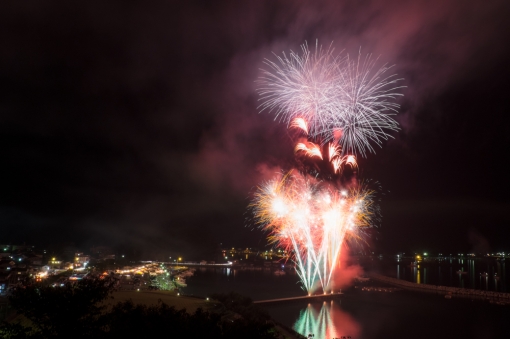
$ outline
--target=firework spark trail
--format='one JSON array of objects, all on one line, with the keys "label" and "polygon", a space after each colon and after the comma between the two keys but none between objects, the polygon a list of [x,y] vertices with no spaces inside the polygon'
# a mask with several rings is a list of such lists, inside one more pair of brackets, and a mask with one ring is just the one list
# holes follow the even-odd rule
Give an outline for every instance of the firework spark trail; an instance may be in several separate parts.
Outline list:
[{"label": "firework spark trail", "polygon": [[[335,56],[333,48],[324,49],[317,44],[314,52],[310,51],[306,43],[301,46],[302,51],[301,55],[292,51],[288,54],[276,55],[277,63],[266,59],[267,70],[262,70],[262,75],[259,80],[260,109],[275,113],[275,118],[284,121],[290,127],[297,117],[309,123],[303,130],[313,139],[319,138],[324,142],[338,142],[342,147],[342,152],[366,155],[367,152],[375,152],[372,143],[380,146],[382,141],[392,137],[387,133],[398,129],[398,124],[393,118],[400,106],[392,100],[399,96],[397,82],[401,80],[394,75],[386,75],[391,67],[383,66],[375,71],[375,61],[369,55],[362,60],[361,53],[355,61],[348,56]],[[334,135],[340,131],[339,139]]]},{"label": "firework spark trail", "polygon": [[344,111],[338,110],[337,117],[337,127],[342,130],[342,138],[340,142],[345,151],[354,153],[358,151],[365,156],[366,151],[375,152],[370,143],[371,141],[380,146],[382,142],[391,136],[385,131],[398,130],[398,124],[393,118],[399,108],[398,104],[390,101],[401,95],[394,91],[401,87],[396,87],[396,83],[400,80],[393,75],[385,76],[391,67],[384,66],[374,72],[375,62],[369,55],[363,61],[360,54],[357,60],[352,60],[347,56],[341,82],[338,88],[340,92],[338,100],[343,103]]},{"label": "firework spark trail", "polygon": [[282,57],[277,56],[278,63],[266,59],[265,63],[272,71],[263,71],[263,75],[260,80],[261,86],[259,90],[262,102],[259,108],[275,111],[276,115],[288,123],[297,117],[302,116],[310,125],[310,130],[314,136],[319,126],[328,124],[329,106],[334,102],[334,98],[337,94],[336,84],[342,79],[337,70],[342,61],[333,55],[333,49],[324,50],[316,46],[315,54],[310,51],[305,43],[302,47],[302,56],[292,51],[288,57],[284,52]]},{"label": "firework spark trail", "polygon": [[371,191],[358,188],[352,189],[348,192],[344,190],[340,190],[330,183],[324,182],[302,174],[292,171],[261,186],[255,195],[255,199],[252,204],[256,218],[263,228],[269,231],[271,241],[290,252],[294,251],[298,275],[300,276],[304,289],[311,293],[314,288],[317,278],[324,292],[329,292],[331,288],[331,279],[337,266],[342,245],[346,237],[358,238],[358,228],[370,226],[371,214]]},{"label": "firework spark trail", "polygon": [[[381,146],[382,142],[390,137],[388,133],[399,128],[393,117],[400,105],[392,101],[398,96],[397,77],[387,74],[391,67],[374,68],[375,62],[370,55],[362,59],[360,53],[354,61],[348,56],[335,55],[331,46],[325,50],[317,44],[314,51],[310,51],[306,42],[301,48],[301,54],[291,51],[289,55],[276,56],[277,62],[265,60],[268,70],[264,70],[259,80],[260,110],[272,112],[290,128],[298,130],[299,140],[293,149],[301,168],[283,174],[259,187],[251,206],[258,224],[270,234],[269,238],[271,242],[293,254],[296,270],[306,291],[313,292],[318,282],[324,293],[332,292],[334,272],[339,265],[342,246],[346,240],[361,240],[364,228],[371,227],[377,210],[373,202],[374,192],[361,185],[351,184],[348,189],[341,187],[339,177],[347,166],[354,170],[358,167],[355,154],[365,155],[369,152],[374,152],[373,144]],[[308,141],[302,141],[304,134]]]},{"label": "firework spark trail", "polygon": [[315,144],[311,143],[306,144],[302,143],[298,143],[295,148],[295,153],[298,153],[299,151],[303,151],[306,156],[313,157],[319,157],[317,158],[323,159],[321,151],[319,146]]}]

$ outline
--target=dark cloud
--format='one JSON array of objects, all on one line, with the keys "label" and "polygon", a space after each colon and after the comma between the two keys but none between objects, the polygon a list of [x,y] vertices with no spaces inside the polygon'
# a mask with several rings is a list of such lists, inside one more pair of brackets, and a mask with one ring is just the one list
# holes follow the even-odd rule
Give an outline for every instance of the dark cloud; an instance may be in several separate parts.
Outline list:
[{"label": "dark cloud", "polygon": [[[430,209],[429,219],[463,234],[457,244],[465,243],[466,229],[488,227],[488,234],[495,235],[508,219],[496,209],[507,205],[506,148],[509,142],[505,121],[508,46],[509,4],[501,0],[475,4],[454,0],[431,3],[427,1],[373,1],[346,2],[334,1],[176,2],[83,4],[26,2],[0,6],[0,134],[3,176],[1,206],[5,241],[34,241],[50,230],[79,242],[131,242],[147,247],[186,249],[190,252],[220,242],[232,244],[263,244],[264,235],[244,225],[247,200],[254,187],[273,172],[292,163],[292,151],[286,131],[269,113],[258,113],[255,85],[263,59],[283,51],[298,50],[302,42],[327,44],[354,55],[372,53],[378,65],[395,64],[395,72],[404,79],[400,132],[374,155],[360,161],[362,176],[382,181],[383,187],[392,193],[383,198],[383,239],[393,238],[418,246],[413,235],[423,229],[422,214]],[[468,220],[463,215],[477,204],[497,206],[493,209],[482,208],[479,217]],[[481,225],[486,214],[491,215],[492,225]],[[424,234],[423,243],[434,241],[434,236]],[[444,204],[457,204],[464,207],[447,209]]]}]

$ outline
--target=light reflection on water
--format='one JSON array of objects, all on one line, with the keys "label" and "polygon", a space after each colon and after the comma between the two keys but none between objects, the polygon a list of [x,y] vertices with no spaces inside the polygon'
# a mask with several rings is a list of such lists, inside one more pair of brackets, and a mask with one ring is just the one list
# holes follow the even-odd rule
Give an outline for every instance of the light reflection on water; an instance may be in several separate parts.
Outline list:
[{"label": "light reflection on water", "polygon": [[340,308],[339,303],[332,300],[327,302],[309,304],[306,308],[301,310],[298,318],[293,327],[295,331],[305,336],[313,333],[313,338],[321,339],[330,338],[339,338],[346,337],[357,338],[360,331],[360,326],[351,316]]},{"label": "light reflection on water", "polygon": [[[359,287],[342,290],[344,294],[332,302],[312,302],[310,306],[301,301],[260,304],[274,320],[297,331],[306,336],[310,333],[315,334],[314,339],[350,338],[355,339],[410,338],[416,339],[447,338],[477,339],[482,338],[510,338],[510,328],[506,325],[510,317],[510,308],[479,301],[472,301],[464,298],[449,300],[441,296],[402,290],[392,293],[362,291]],[[253,270],[230,268],[197,268],[195,275],[188,279],[185,293],[204,297],[214,293],[227,293],[233,291],[250,297],[254,300],[262,300],[303,295],[297,274],[289,270],[283,275],[276,275],[270,270]],[[420,265],[420,269],[427,268],[426,277],[423,270],[423,279],[433,284],[440,275],[444,283],[449,283],[450,271],[449,266]],[[464,268],[473,267],[477,271],[462,275],[466,280],[472,275],[479,285],[479,272],[487,271],[487,264],[480,261],[474,264],[465,259]],[[408,263],[399,262],[400,278],[412,279],[415,267],[410,267]],[[505,274],[504,263],[500,263],[497,272],[502,277],[497,283],[498,287],[504,282]],[[394,264],[389,262],[387,274],[397,276]],[[452,276],[454,283],[458,283],[458,274],[454,273],[461,267],[453,267]],[[380,286],[379,282],[372,282],[373,286]]]},{"label": "light reflection on water", "polygon": [[[505,261],[492,260],[488,259],[456,259],[458,260],[430,261],[421,262],[416,265],[404,263],[401,261],[394,261],[390,264],[391,268],[382,269],[381,272],[386,275],[420,284],[428,284],[466,288],[502,292],[509,292],[510,288],[506,285],[506,273],[510,270]],[[390,263],[382,263],[383,266]]]}]

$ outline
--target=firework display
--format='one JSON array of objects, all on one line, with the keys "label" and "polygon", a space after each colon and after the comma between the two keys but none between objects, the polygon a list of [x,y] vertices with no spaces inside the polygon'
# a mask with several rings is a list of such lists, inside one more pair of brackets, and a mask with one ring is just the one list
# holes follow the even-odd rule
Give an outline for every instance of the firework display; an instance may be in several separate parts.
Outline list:
[{"label": "firework display", "polygon": [[391,101],[402,94],[397,93],[399,79],[394,75],[387,75],[391,67],[384,66],[374,70],[375,62],[369,55],[363,59],[360,54],[354,61],[347,55],[334,56],[334,48],[324,49],[316,44],[315,51],[310,51],[307,44],[303,44],[301,55],[292,51],[287,55],[277,56],[277,62],[266,60],[267,70],[262,70],[262,76],[259,80],[260,109],[275,113],[275,117],[289,124],[296,118],[302,118],[308,122],[309,133],[312,138],[321,138],[324,142],[333,141],[338,142],[342,147],[343,152],[366,155],[367,151],[373,152],[372,143],[379,145],[391,135],[387,133],[398,129],[398,124],[393,118],[400,105]]},{"label": "firework display", "polygon": [[[302,47],[302,55],[291,52],[289,56],[278,57],[278,63],[266,61],[272,71],[263,71],[259,92],[262,102],[261,109],[271,111],[286,123],[294,136],[296,164],[292,169],[278,174],[272,179],[259,186],[250,205],[257,223],[268,232],[270,242],[291,253],[304,289],[310,294],[318,289],[327,294],[335,292],[334,275],[340,264],[340,256],[343,244],[348,240],[362,240],[365,232],[377,218],[378,209],[374,202],[374,192],[358,182],[356,153],[365,155],[367,151],[373,151],[371,143],[379,144],[390,136],[387,131],[399,129],[393,117],[399,105],[388,100],[397,97],[394,76],[385,76],[388,67],[382,68],[372,74],[373,62],[368,58],[363,62],[333,55],[333,49],[323,49],[317,46],[315,52],[311,52],[306,44]],[[346,168],[351,180],[344,180]]]},{"label": "firework display", "polygon": [[[356,185],[346,188],[339,188],[337,181],[317,179],[313,169],[308,171],[294,169],[260,186],[252,205],[256,219],[270,234],[270,241],[278,246],[294,253],[297,272],[301,279],[304,289],[310,293],[320,285],[324,293],[332,291],[331,279],[338,265],[342,244],[346,238],[359,239],[364,228],[370,226],[372,218],[376,212],[372,200],[373,192]],[[339,175],[345,166],[356,168],[356,161],[352,155],[342,156],[338,146],[330,144],[324,146],[327,153],[323,155],[319,146],[311,142],[297,144],[295,148],[297,156],[302,154],[312,163],[320,161],[329,163],[332,174]],[[293,127],[299,122],[293,122]]]}]

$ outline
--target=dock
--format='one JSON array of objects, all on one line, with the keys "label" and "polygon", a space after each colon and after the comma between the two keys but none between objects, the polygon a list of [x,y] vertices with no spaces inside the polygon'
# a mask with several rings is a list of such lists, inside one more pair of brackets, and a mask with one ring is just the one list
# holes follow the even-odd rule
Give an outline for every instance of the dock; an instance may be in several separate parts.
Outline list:
[{"label": "dock", "polygon": [[374,273],[366,273],[369,278],[406,289],[411,290],[426,292],[457,297],[487,300],[501,304],[510,304],[510,293],[497,292],[491,291],[478,290],[467,288],[450,287],[425,284],[419,284],[399,279],[389,277]]},{"label": "dock", "polygon": [[320,294],[312,295],[298,296],[294,297],[282,298],[263,300],[253,301],[254,304],[263,304],[270,303],[285,302],[303,300],[315,301],[318,300],[328,300],[338,298],[343,294],[342,292],[338,292],[336,293]]}]

